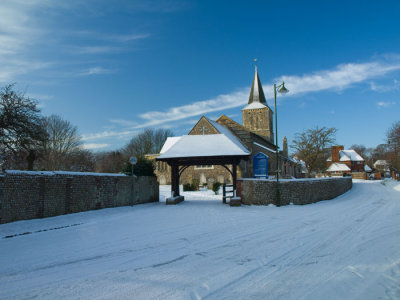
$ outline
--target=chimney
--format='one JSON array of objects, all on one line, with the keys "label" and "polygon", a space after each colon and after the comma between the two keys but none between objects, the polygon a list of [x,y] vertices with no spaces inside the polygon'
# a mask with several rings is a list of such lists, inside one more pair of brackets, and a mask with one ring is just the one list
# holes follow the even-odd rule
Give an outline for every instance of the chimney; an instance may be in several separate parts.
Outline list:
[{"label": "chimney", "polygon": [[333,146],[331,147],[332,157],[332,162],[339,162],[340,160],[339,152],[342,150],[344,150],[344,146],[340,145],[341,146]]}]

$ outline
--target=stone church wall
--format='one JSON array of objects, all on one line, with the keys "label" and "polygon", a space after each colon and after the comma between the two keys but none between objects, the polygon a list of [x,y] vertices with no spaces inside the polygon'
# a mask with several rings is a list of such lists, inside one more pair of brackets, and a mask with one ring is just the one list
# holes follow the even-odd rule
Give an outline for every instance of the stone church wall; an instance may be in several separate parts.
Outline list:
[{"label": "stone church wall", "polygon": [[99,173],[94,173],[42,172],[34,172],[14,171],[0,176],[0,223],[5,223],[20,220],[48,217],[96,209],[132,205],[159,201],[159,189],[156,177],[131,177],[123,175],[107,175]]},{"label": "stone church wall", "polygon": [[[343,177],[341,178],[302,179],[290,180],[281,180],[279,186],[281,198],[281,205],[287,205],[291,203],[299,205],[314,203],[319,201],[332,199],[346,192],[352,188],[352,177]],[[276,204],[276,181],[271,180],[249,179],[238,179],[237,186],[237,193],[243,204],[252,205],[261,205]]]}]

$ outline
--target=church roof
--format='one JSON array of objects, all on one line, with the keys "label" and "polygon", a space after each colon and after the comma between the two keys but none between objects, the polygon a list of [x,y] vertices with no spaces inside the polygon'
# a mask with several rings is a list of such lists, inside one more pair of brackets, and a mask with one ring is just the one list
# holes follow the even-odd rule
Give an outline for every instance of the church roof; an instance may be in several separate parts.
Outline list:
[{"label": "church roof", "polygon": [[245,143],[242,136],[247,134],[253,142],[253,138],[261,139],[265,145],[266,146],[274,148],[276,146],[268,140],[263,136],[251,131],[233,120],[225,115],[221,115],[215,122],[227,128],[244,143]]},{"label": "church roof", "polygon": [[257,71],[257,65],[255,68],[255,73],[252,85],[248,102],[249,105],[244,108],[245,109],[258,108],[262,108],[267,105],[261,82]]}]

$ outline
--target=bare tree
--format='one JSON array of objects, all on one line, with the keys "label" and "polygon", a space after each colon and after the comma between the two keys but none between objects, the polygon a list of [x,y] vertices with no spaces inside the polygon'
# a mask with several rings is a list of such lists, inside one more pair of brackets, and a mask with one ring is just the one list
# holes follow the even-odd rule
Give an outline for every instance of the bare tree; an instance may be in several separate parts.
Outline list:
[{"label": "bare tree", "polygon": [[400,121],[398,121],[391,126],[387,132],[388,146],[387,160],[388,160],[392,168],[399,172],[400,168]]},{"label": "bare tree", "polygon": [[352,145],[351,145],[350,149],[354,150],[361,156],[365,159],[366,159],[367,153],[367,149],[364,145],[358,144],[354,144]]},{"label": "bare tree", "polygon": [[294,144],[290,147],[296,150],[294,154],[298,159],[305,162],[309,177],[311,176],[312,172],[324,170],[326,166],[326,148],[332,145],[335,141],[336,128],[330,128],[324,127],[320,128],[316,127],[317,128],[309,129],[301,133],[296,133],[295,138],[292,142]]},{"label": "bare tree", "polygon": [[0,90],[0,153],[11,155],[24,153],[23,155],[26,159],[28,163],[28,167],[29,171],[33,168],[33,164],[37,157],[37,153],[41,143],[46,139],[46,133],[41,125],[42,123],[42,118],[36,101],[20,93],[13,90],[13,84],[8,84]]},{"label": "bare tree", "polygon": [[91,151],[83,149],[76,149],[67,154],[67,162],[64,167],[65,170],[83,172],[91,172],[95,170],[95,157],[93,153]]},{"label": "bare tree", "polygon": [[164,143],[167,138],[173,135],[172,131],[168,129],[156,129],[158,130],[150,129],[145,129],[145,130],[133,138],[131,140],[125,147],[123,151],[126,156],[134,155],[139,158],[143,158],[145,154],[155,153],[159,153]]},{"label": "bare tree", "polygon": [[47,133],[47,139],[42,144],[43,168],[47,170],[67,170],[71,168],[71,155],[81,151],[80,147],[82,143],[78,134],[78,129],[68,121],[64,120],[59,116],[55,115],[53,115],[44,118],[42,124]]},{"label": "bare tree", "polygon": [[119,173],[122,171],[125,164],[127,160],[127,157],[123,155],[124,154],[120,151],[112,151],[108,152],[104,152],[96,153],[95,158],[96,162],[95,166],[95,170],[96,172],[107,173]]}]

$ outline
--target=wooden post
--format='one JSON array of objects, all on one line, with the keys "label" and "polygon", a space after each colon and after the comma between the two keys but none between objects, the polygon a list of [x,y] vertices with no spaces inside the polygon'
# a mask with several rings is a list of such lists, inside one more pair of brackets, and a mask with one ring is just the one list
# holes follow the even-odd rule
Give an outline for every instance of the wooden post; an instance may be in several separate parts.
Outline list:
[{"label": "wooden post", "polygon": [[237,173],[237,162],[235,161],[232,166],[233,166],[232,174],[233,180],[233,188],[235,192],[236,189]]},{"label": "wooden post", "polygon": [[172,195],[173,197],[178,196],[179,196],[179,170],[178,165],[172,164],[171,167],[171,189]]},{"label": "wooden post", "polygon": [[223,203],[226,203],[226,185],[224,182],[223,187]]}]

